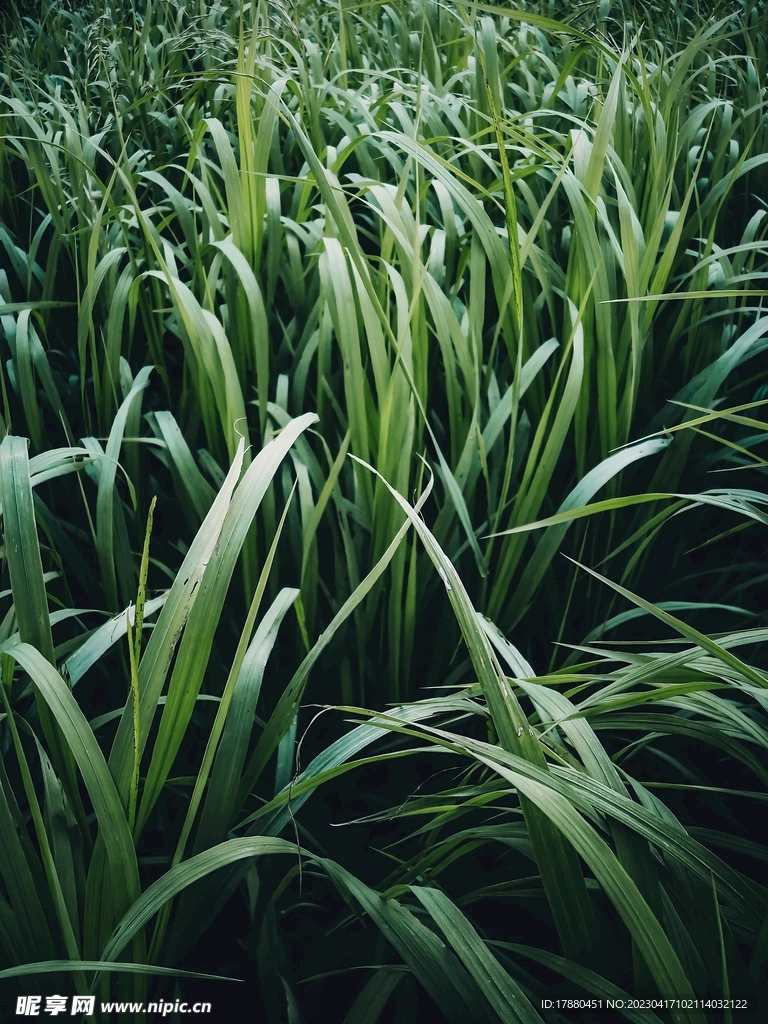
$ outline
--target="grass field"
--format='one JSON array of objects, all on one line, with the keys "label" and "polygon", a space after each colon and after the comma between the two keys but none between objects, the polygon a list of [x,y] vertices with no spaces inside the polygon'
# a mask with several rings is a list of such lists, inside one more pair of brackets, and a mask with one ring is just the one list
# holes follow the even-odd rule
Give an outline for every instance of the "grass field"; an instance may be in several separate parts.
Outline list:
[{"label": "grass field", "polygon": [[[144,1018],[99,1008],[104,1001],[208,999],[232,1016],[275,1023],[473,1021],[524,1024],[628,1019],[639,1024],[759,1021],[768,963],[768,857],[760,825],[768,796],[768,490],[768,289],[768,11],[763,3],[524,2],[514,7],[456,0],[195,2],[116,0],[107,7],[42,1],[0,15],[0,679],[0,1000],[12,1016],[17,996],[94,993],[101,1021]],[[627,1001],[614,1015],[563,1004],[542,1011],[542,998]]]}]

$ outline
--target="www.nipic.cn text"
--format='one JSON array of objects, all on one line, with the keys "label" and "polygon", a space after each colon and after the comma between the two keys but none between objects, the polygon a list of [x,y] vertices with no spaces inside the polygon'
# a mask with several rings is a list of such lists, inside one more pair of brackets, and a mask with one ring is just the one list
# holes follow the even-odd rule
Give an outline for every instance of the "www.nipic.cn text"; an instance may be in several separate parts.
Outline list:
[{"label": "www.nipic.cn text", "polygon": [[[47,1015],[51,1016],[66,1015],[72,1016],[79,1015],[92,1016],[95,1011],[95,996],[75,996],[71,997],[55,995],[45,997],[32,995],[18,997],[16,1005],[16,1015],[33,1016]],[[173,1013],[188,1014],[211,1014],[212,1007],[210,1002],[197,1002],[191,1003],[178,1000],[142,1003],[124,1002],[101,1002],[100,1006],[102,1013],[145,1013],[166,1016]]]}]

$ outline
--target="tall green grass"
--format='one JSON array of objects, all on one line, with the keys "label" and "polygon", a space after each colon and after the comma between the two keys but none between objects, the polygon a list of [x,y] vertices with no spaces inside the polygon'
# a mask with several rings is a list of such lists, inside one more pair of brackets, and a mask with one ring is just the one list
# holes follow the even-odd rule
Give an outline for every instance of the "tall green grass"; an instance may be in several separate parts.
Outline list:
[{"label": "tall green grass", "polygon": [[[329,885],[378,927],[372,979],[348,999],[349,1022],[417,1011],[411,974],[447,1019],[531,1020],[551,972],[594,995],[624,991],[720,995],[759,988],[766,960],[768,909],[750,808],[765,797],[764,615],[766,260],[766,23],[758,5],[682,6],[432,3],[123,4],[97,12],[50,5],[7,24],[0,105],[0,491],[3,508],[3,819],[1,940],[8,974],[69,968],[78,991],[145,993],[147,973],[177,970],[217,915],[244,891],[264,1010],[274,1021],[308,1012],[280,941],[279,910],[301,897],[302,871],[254,868],[254,857],[302,850],[325,901]],[[350,770],[394,764],[410,748],[392,732],[418,739],[417,760],[448,753],[462,780],[445,792],[388,796],[390,820],[425,817],[390,876],[375,884],[364,859],[343,865],[302,829],[300,808],[317,786],[344,788]],[[306,702],[369,709],[374,719],[328,744],[301,770]],[[699,793],[702,807],[723,815],[719,788],[739,798],[728,829],[686,819],[673,793]],[[542,937],[489,923],[489,907],[534,905]],[[721,786],[700,751],[713,747],[726,760]],[[482,879],[485,845],[512,852]],[[645,646],[609,645],[621,632]],[[757,644],[748,661],[731,650]]]},{"label": "tall green grass", "polygon": [[[491,15],[427,6],[345,9],[340,23],[330,7],[290,12],[256,7],[232,22],[220,6],[200,15],[172,5],[128,15],[122,34],[83,14],[57,15],[75,46],[53,53],[59,33],[27,28],[9,41],[2,167],[5,195],[21,197],[5,211],[6,302],[20,340],[11,353],[15,385],[6,383],[4,420],[22,416],[36,450],[72,441],[72,430],[106,437],[132,378],[123,362],[156,366],[155,404],[173,415],[149,420],[157,445],[130,446],[130,475],[146,508],[141,462],[164,462],[196,523],[213,493],[186,453],[199,445],[224,470],[246,425],[265,441],[275,418],[317,409],[325,442],[300,455],[305,483],[289,523],[309,630],[328,620],[335,594],[347,593],[387,544],[397,520],[384,490],[338,456],[344,450],[370,461],[405,495],[419,484],[419,454],[428,452],[439,471],[434,528],[479,602],[504,629],[545,616],[553,633],[564,632],[563,603],[542,595],[542,585],[557,577],[567,592],[578,578],[551,565],[565,526],[534,550],[526,535],[491,536],[590,501],[600,491],[613,498],[654,467],[653,492],[700,490],[690,431],[665,451],[662,442],[614,450],[694,415],[666,399],[707,407],[725,385],[735,404],[751,399],[749,361],[762,352],[762,320],[745,292],[759,291],[764,224],[749,198],[765,173],[760,57],[746,23],[706,20],[685,43],[595,34],[513,11]],[[414,693],[414,621],[435,590],[424,559],[404,549],[361,613],[349,684],[356,698],[396,699]],[[614,530],[642,538],[659,525],[660,506],[650,505],[632,519],[607,517],[599,539],[577,525],[566,536],[574,555],[586,544],[594,563],[610,557],[628,582],[642,577],[641,541],[615,555]],[[128,601],[136,580],[122,578],[105,523],[100,567],[110,611]],[[605,618],[606,606],[590,587],[591,628]],[[136,404],[129,427],[142,421]]]}]

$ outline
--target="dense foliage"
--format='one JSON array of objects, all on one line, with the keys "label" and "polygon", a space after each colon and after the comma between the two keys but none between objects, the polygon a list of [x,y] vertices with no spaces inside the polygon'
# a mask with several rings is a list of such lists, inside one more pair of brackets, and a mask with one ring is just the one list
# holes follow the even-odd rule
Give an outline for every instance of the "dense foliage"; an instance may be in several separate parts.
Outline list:
[{"label": "dense foliage", "polygon": [[[539,1013],[540,998],[554,994],[749,997],[754,1011],[768,964],[768,883],[759,820],[768,794],[766,476],[768,196],[768,19],[761,3],[655,5],[341,0],[230,4],[116,0],[108,7],[43,2],[4,12],[0,101],[0,691],[0,996],[56,990],[135,1000],[197,992],[273,1021],[363,1021],[589,1021],[588,1011]],[[624,1009],[637,1022],[731,1020],[730,1010]]]}]

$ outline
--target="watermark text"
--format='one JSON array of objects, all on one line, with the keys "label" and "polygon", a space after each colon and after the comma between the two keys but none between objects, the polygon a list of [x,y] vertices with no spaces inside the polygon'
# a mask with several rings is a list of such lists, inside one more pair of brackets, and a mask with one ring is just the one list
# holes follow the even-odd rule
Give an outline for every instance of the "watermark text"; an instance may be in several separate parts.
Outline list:
[{"label": "watermark text", "polygon": [[[39,1016],[78,1015],[93,1016],[95,1012],[95,996],[74,996],[70,997],[58,995],[46,996],[29,995],[17,997],[16,1016]],[[103,1002],[99,1003],[102,1013],[132,1014],[141,1013],[152,1014],[164,1017],[173,1014],[211,1014],[213,1005],[209,1002],[196,1002],[192,1003],[181,1000],[169,1001],[133,1002]]]}]

